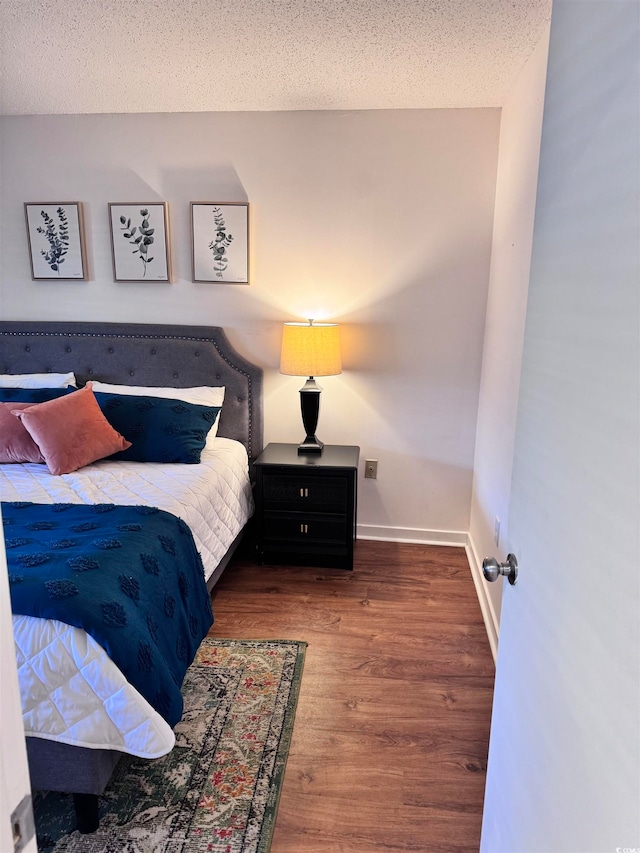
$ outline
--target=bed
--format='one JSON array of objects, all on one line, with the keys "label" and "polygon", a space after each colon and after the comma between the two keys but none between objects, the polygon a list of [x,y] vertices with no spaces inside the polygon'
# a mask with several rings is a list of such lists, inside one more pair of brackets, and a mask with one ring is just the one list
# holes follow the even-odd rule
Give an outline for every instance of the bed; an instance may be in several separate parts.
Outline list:
[{"label": "bed", "polygon": [[[199,386],[225,386],[216,439],[203,451],[201,465],[175,465],[100,461],[64,477],[52,477],[42,465],[0,465],[1,498],[19,507],[22,502],[67,504],[159,506],[188,525],[202,558],[208,590],[216,583],[238,544],[251,511],[251,465],[262,449],[262,371],[237,353],[220,328],[160,325],[0,321],[0,374],[74,372],[79,385],[92,381],[134,386],[184,388]],[[47,715],[34,705],[24,713],[32,788],[73,792],[81,832],[97,828],[97,801],[123,752],[151,757],[166,753],[172,747],[172,732],[140,695],[135,699],[138,717],[129,732],[110,732],[93,725],[90,713],[85,726],[74,724],[72,734],[39,729]],[[90,636],[81,632],[83,651],[104,676],[112,691],[135,691]],[[78,629],[48,621],[45,629],[69,649],[78,643]],[[14,617],[19,663],[32,633],[31,617]],[[221,511],[215,511],[205,490],[211,487],[214,494],[231,494]],[[97,693],[90,688],[85,696],[81,688],[73,703],[95,702]],[[69,679],[76,690],[78,678]]]}]

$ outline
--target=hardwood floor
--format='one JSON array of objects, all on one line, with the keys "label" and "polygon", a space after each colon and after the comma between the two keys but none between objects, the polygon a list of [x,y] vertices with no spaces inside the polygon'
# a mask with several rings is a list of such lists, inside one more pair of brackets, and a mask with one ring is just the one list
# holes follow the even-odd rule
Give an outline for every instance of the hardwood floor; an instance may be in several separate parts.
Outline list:
[{"label": "hardwood floor", "polygon": [[214,590],[214,636],[245,638],[288,638],[308,641],[302,687],[271,853],[384,853],[478,851],[479,845],[494,675],[493,661],[464,549],[357,541],[354,571],[254,565],[252,561],[235,558]]}]

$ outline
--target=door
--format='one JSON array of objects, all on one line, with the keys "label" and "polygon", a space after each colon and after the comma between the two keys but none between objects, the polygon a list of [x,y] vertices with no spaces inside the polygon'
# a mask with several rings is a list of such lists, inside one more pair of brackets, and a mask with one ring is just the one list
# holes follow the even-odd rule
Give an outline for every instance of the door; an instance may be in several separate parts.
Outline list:
[{"label": "door", "polygon": [[481,848],[484,853],[613,853],[617,850],[640,850],[640,697],[639,402],[640,186],[638,163],[640,148],[639,3],[622,0],[554,0],[536,212],[511,495],[509,548],[519,559],[518,583],[504,588]]},{"label": "door", "polygon": [[31,795],[14,648],[10,599],[5,550],[0,515],[0,681],[1,687],[0,710],[0,850],[7,852],[16,849],[29,853],[36,853],[36,842],[33,833],[33,817],[31,809]]}]

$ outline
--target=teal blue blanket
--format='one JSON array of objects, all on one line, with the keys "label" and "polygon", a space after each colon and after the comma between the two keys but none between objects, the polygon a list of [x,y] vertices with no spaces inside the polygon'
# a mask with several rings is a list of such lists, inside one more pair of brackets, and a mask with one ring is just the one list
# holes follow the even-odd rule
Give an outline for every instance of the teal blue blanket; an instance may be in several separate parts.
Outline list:
[{"label": "teal blue blanket", "polygon": [[206,588],[202,562],[189,527],[176,516],[153,507],[135,506],[58,504],[44,505],[22,502],[6,502],[2,508],[13,613],[58,620],[83,629],[98,641],[128,680],[172,726],[181,720],[183,705],[180,689],[186,670],[213,621],[210,597]]}]

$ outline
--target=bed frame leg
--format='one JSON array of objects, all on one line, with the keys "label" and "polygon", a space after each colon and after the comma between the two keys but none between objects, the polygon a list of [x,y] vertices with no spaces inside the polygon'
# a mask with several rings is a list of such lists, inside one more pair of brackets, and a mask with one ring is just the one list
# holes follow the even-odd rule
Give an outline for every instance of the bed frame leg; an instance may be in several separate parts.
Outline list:
[{"label": "bed frame leg", "polygon": [[77,822],[77,827],[80,833],[85,834],[94,833],[98,828],[99,823],[98,808],[99,802],[97,794],[73,794],[73,799]]}]

